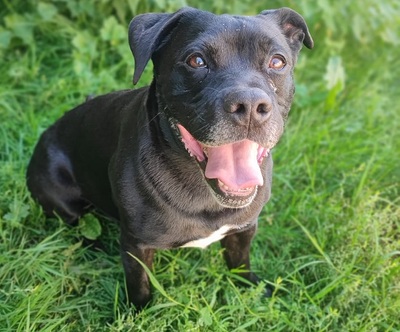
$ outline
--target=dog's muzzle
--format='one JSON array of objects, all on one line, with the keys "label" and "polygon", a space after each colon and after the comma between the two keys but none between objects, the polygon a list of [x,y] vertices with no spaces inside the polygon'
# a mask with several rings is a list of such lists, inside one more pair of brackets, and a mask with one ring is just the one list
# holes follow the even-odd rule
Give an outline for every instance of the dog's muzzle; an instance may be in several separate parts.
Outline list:
[{"label": "dog's muzzle", "polygon": [[242,208],[248,206],[253,200],[257,193],[257,188],[263,185],[264,181],[260,167],[265,157],[269,154],[270,150],[248,139],[218,146],[210,146],[203,144],[195,139],[182,125],[178,124],[176,126],[180,134],[180,138],[189,154],[196,160],[203,172],[204,177],[211,190],[212,193],[220,205],[230,208]]}]

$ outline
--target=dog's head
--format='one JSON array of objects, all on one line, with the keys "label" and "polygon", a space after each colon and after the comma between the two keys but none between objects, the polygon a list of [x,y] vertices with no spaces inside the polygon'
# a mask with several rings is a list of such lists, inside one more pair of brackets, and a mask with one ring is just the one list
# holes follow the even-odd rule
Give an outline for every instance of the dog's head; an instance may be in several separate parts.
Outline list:
[{"label": "dog's head", "polygon": [[248,206],[256,195],[258,186],[262,186],[264,182],[262,168],[263,160],[278,141],[283,131],[284,122],[289,112],[294,92],[293,71],[299,51],[303,43],[309,48],[313,48],[313,42],[303,18],[293,10],[286,8],[264,11],[256,16],[245,16],[217,15],[191,8],[184,8],[173,14],[146,14],[135,17],[129,26],[129,41],[135,60],[134,84],[138,81],[148,61],[152,59],[154,66],[154,82],[157,93],[158,108],[182,143],[181,148],[186,150],[200,166],[213,195],[221,205],[234,208]]}]

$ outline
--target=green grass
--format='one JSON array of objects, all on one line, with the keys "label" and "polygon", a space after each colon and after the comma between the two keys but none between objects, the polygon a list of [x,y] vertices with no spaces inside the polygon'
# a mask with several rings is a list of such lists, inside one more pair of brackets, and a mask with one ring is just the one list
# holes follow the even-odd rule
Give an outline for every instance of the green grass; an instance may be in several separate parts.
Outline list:
[{"label": "green grass", "polygon": [[[304,14],[315,41],[316,49],[302,51],[296,71],[296,96],[284,136],[274,152],[274,181],[272,198],[260,217],[258,233],[252,247],[253,266],[266,282],[274,284],[278,290],[271,299],[262,298],[263,285],[244,289],[235,286],[236,276],[226,269],[219,244],[214,244],[206,250],[188,249],[157,252],[153,273],[154,299],[149,307],[136,315],[125,303],[124,277],[118,251],[118,227],[103,220],[100,239],[106,246],[106,254],[83,247],[81,230],[68,228],[58,219],[46,219],[27,193],[24,176],[26,165],[40,133],[64,112],[84,100],[88,94],[99,94],[132,86],[133,61],[126,40],[126,27],[133,14],[153,10],[175,10],[185,3],[220,12],[254,14],[265,8],[251,1],[178,1],[44,1],[14,1],[4,0],[0,9],[0,331],[358,331],[400,331],[400,115],[399,4],[394,0],[381,3],[371,0],[344,3],[320,1],[316,5],[305,1],[269,1],[268,8],[289,6]],[[152,76],[150,67],[139,84],[147,84]]]}]

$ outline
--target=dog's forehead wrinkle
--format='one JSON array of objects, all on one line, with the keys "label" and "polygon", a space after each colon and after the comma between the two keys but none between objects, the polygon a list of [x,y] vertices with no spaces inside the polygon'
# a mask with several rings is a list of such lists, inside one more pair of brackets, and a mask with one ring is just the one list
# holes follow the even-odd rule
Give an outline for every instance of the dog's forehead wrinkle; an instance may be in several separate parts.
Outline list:
[{"label": "dog's forehead wrinkle", "polygon": [[[202,22],[201,28],[197,23],[183,33],[186,35],[186,49],[205,49],[211,54],[234,50],[247,49],[253,50],[256,48],[265,51],[272,45],[280,45],[285,44],[285,38],[280,30],[275,26],[269,22],[264,20],[257,20],[253,17],[243,17],[239,16],[235,17],[227,15],[221,15],[224,19],[223,22]],[[251,39],[252,43],[247,42]]]}]

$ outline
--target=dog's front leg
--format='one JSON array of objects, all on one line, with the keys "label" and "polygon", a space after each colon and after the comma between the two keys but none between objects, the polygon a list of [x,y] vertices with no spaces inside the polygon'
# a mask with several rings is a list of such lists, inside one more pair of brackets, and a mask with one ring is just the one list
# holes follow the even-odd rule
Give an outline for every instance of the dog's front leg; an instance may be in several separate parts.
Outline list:
[{"label": "dog's front leg", "polygon": [[147,274],[143,268],[136,259],[131,256],[134,256],[146,265],[151,270],[155,249],[141,249],[125,240],[123,234],[121,237],[121,253],[125,274],[129,302],[135,306],[139,310],[145,306],[151,299],[151,291],[149,279]]},{"label": "dog's front leg", "polygon": [[250,249],[251,241],[256,231],[256,225],[245,231],[239,233],[235,233],[227,236],[221,240],[221,244],[224,249],[224,257],[226,261],[228,268],[231,269],[240,268],[245,271],[239,274],[244,278],[255,284],[258,282],[258,278],[255,274],[251,272],[250,261]]},{"label": "dog's front leg", "polygon": [[[237,273],[242,277],[254,284],[258,284],[260,280],[256,274],[251,271],[250,258],[250,249],[251,241],[255,233],[257,228],[256,224],[249,229],[242,232],[232,234],[227,236],[221,240],[221,244],[224,249],[224,255],[228,268],[231,269],[240,268],[244,270],[243,272]],[[273,288],[267,285],[265,292],[265,296],[270,297],[272,294]]]}]

